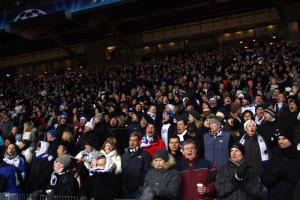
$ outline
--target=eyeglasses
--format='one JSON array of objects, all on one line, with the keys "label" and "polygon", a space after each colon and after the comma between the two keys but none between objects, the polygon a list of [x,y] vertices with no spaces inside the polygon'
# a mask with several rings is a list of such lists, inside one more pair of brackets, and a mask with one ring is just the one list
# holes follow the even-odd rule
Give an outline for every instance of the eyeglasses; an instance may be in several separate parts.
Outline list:
[{"label": "eyeglasses", "polygon": [[193,147],[188,147],[190,148],[184,148],[183,150],[187,151],[191,150],[195,150],[197,148]]}]

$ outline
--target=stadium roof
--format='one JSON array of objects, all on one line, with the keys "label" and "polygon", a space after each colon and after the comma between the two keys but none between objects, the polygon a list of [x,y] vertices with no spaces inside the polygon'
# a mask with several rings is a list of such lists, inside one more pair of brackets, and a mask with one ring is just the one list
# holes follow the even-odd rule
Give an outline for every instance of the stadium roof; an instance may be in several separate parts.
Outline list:
[{"label": "stadium roof", "polygon": [[[112,1],[112,3],[107,5],[91,7],[86,7],[82,10],[78,9],[67,10],[62,8],[49,14],[23,20],[13,20],[6,24],[0,32],[0,57],[1,57],[53,47],[66,44],[93,40],[116,35],[119,36],[171,25],[181,23],[188,22],[222,16],[235,13],[273,7],[276,6],[276,0],[193,0],[163,0],[159,1],[151,0],[106,0],[107,2]],[[18,17],[34,14],[30,7],[27,7],[27,13],[19,13]]]}]

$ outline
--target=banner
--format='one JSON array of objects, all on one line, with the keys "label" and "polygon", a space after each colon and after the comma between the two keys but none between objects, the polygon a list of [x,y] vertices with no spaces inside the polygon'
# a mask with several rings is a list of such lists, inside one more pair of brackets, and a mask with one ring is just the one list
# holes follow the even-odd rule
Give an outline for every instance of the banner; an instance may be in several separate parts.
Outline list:
[{"label": "banner", "polygon": [[108,5],[112,5],[115,3],[125,1],[123,0],[83,0],[85,1],[79,0],[58,0],[50,4],[47,4],[36,7],[21,9],[17,11],[6,13],[3,12],[3,16],[1,16],[0,21],[0,30],[6,28],[10,23],[19,22],[26,20],[31,18],[38,17],[50,14],[57,12],[63,11],[71,13],[79,12],[85,10],[99,8]]}]

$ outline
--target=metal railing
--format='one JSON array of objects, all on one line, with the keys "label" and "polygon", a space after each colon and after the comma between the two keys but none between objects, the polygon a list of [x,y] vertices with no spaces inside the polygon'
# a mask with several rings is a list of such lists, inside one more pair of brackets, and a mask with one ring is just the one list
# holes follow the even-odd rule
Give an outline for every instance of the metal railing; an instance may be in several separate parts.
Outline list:
[{"label": "metal railing", "polygon": [[[26,194],[8,193],[0,193],[0,200],[32,200],[30,194]],[[79,197],[75,196],[55,196],[52,198],[46,195],[40,195],[38,199],[39,200],[79,200]]]}]

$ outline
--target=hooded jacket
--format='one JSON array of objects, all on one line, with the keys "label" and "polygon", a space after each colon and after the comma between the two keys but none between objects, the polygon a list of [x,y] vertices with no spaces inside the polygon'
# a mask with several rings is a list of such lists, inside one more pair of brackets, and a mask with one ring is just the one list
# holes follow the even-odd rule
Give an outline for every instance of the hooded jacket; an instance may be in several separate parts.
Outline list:
[{"label": "hooded jacket", "polygon": [[40,149],[36,151],[34,156],[30,165],[30,169],[28,178],[26,182],[26,192],[31,193],[37,190],[44,190],[47,186],[49,183],[50,178],[53,170],[52,168],[53,164],[53,157],[47,153],[49,147],[49,143],[44,141],[40,141],[38,144],[39,147],[40,145]]},{"label": "hooded jacket", "polygon": [[169,159],[166,163],[166,167],[162,169],[155,169],[157,168],[152,169],[147,173],[143,187],[143,193],[141,199],[144,200],[148,198],[144,198],[149,194],[145,194],[150,191],[153,192],[154,198],[155,199],[166,199],[164,200],[178,199],[179,196],[181,179],[179,174],[177,170],[171,168],[175,165],[175,161],[173,157],[169,155]]}]

